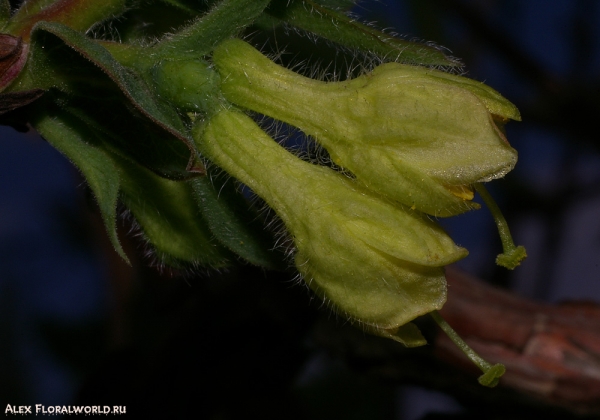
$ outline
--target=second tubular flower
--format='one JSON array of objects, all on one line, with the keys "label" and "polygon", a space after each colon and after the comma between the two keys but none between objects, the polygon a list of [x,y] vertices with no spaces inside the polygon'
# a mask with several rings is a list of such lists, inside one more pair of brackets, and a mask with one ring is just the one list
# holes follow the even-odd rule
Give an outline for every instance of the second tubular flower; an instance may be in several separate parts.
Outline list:
[{"label": "second tubular flower", "polygon": [[258,127],[254,121],[240,111],[224,109],[195,128],[194,137],[201,151],[215,163],[248,186],[268,203],[283,221],[296,246],[295,264],[311,288],[351,319],[359,322],[368,330],[400,341],[407,345],[423,344],[422,340],[415,339],[415,327],[401,328],[417,317],[441,308],[446,299],[446,285],[443,266],[467,256],[467,251],[455,244],[439,226],[419,213],[392,203],[333,170],[303,161],[285,150]]}]

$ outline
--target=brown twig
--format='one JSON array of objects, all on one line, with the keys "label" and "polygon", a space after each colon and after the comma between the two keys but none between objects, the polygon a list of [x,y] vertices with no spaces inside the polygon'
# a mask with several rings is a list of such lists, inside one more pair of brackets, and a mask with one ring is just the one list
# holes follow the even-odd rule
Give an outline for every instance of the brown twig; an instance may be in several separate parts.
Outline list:
[{"label": "brown twig", "polygon": [[351,369],[393,384],[413,384],[443,391],[452,395],[472,409],[485,413],[487,419],[524,419],[540,414],[546,419],[564,419],[585,416],[597,417],[600,413],[600,306],[587,302],[581,302],[556,305],[537,303],[496,288],[455,269],[448,269],[447,274],[449,286],[448,300],[441,313],[452,326],[478,354],[491,363],[503,363],[508,370],[497,388],[490,389],[480,386],[476,379],[481,373],[443,333],[435,333],[435,327],[427,322],[427,317],[417,321],[430,342],[429,346],[413,349],[406,349],[388,340],[368,336],[355,328],[343,327],[327,319],[320,322],[314,331],[313,339],[319,346],[327,349],[335,358],[344,360]]},{"label": "brown twig", "polygon": [[[508,369],[502,381],[504,386],[512,388],[548,405],[565,407],[575,412],[585,414],[600,413],[600,305],[587,302],[574,302],[557,305],[537,303],[489,286],[484,283],[456,270],[449,270],[447,275],[449,284],[449,300],[441,312],[446,319],[475,351],[492,363],[503,363]],[[440,335],[436,342],[436,350],[444,357],[466,365],[466,360],[445,336]]]}]

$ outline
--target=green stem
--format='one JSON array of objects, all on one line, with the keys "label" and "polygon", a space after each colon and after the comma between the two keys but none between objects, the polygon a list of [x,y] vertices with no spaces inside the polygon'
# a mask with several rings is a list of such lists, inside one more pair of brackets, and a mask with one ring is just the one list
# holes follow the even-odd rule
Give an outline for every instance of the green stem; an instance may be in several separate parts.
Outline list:
[{"label": "green stem", "polygon": [[503,253],[497,256],[496,263],[511,270],[520,265],[521,261],[527,257],[526,251],[524,247],[515,245],[507,223],[500,209],[485,187],[481,183],[477,183],[473,186],[485,203],[492,215],[496,224],[503,248]]},{"label": "green stem", "polygon": [[263,12],[270,0],[221,0],[210,12],[188,27],[171,37],[166,38],[152,48],[149,53],[154,61],[175,56],[180,59],[187,58],[197,58],[211,52],[218,43],[237,34],[251,23]]},{"label": "green stem", "polygon": [[500,378],[505,372],[505,367],[501,364],[492,365],[479,356],[456,332],[446,321],[437,310],[430,312],[430,315],[439,326],[455,344],[483,373],[478,379],[479,383],[482,385],[490,387],[495,387],[498,383]]},{"label": "green stem", "polygon": [[12,17],[12,22],[20,22],[34,15],[50,5],[56,1],[54,0],[26,0],[21,3],[19,8]]}]

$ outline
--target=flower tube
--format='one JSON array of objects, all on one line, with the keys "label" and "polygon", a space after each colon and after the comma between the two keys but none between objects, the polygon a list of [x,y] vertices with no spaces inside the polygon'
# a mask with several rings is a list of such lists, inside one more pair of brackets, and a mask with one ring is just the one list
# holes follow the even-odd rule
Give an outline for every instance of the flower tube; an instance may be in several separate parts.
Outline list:
[{"label": "flower tube", "polygon": [[244,41],[233,39],[224,42],[214,50],[213,61],[221,76],[221,90],[226,99],[238,105],[296,126],[326,148],[334,162],[352,173],[366,187],[400,203],[435,216],[452,216],[479,206],[473,202],[473,184],[502,177],[513,168],[517,160],[517,153],[507,142],[501,126],[510,119],[520,120],[518,110],[498,93],[484,84],[465,78],[421,67],[390,63],[381,65],[369,73],[343,82],[323,82],[304,77],[274,63]]},{"label": "flower tube", "polygon": [[293,239],[296,247],[295,264],[310,288],[351,319],[359,322],[368,330],[394,339],[408,345],[424,344],[423,338],[409,322],[419,316],[441,308],[446,299],[446,283],[442,267],[466,256],[468,251],[457,246],[437,224],[420,214],[371,192],[358,183],[330,169],[303,161],[280,146],[257,126],[251,119],[240,111],[223,109],[206,122],[200,123],[194,128],[194,138],[200,150],[212,161],[248,186],[272,208],[282,220]]}]

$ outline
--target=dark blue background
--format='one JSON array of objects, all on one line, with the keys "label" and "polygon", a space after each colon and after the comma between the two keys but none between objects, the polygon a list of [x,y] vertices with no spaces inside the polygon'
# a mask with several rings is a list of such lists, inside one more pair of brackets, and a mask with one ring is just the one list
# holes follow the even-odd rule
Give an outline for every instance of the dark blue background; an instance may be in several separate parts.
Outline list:
[{"label": "dark blue background", "polygon": [[[470,256],[458,264],[473,273],[509,287],[525,296],[554,302],[567,299],[600,300],[600,159],[597,129],[600,76],[600,3],[590,0],[551,0],[395,1],[364,1],[354,10],[365,18],[410,38],[433,41],[450,49],[453,55],[463,58],[468,76],[492,85],[521,109],[523,122],[507,125],[508,139],[519,152],[517,169],[490,188],[508,217],[516,242],[527,247],[529,258],[511,274],[495,267],[493,261],[500,248],[494,225],[486,209],[442,222],[458,243],[470,249]],[[0,334],[0,408],[7,403],[58,405],[72,403],[85,375],[57,352],[50,338],[57,329],[74,332],[68,344],[85,352],[99,335],[74,334],[107,323],[115,310],[114,289],[108,278],[106,251],[96,244],[98,229],[94,225],[93,205],[75,168],[34,133],[20,134],[4,126],[0,130]],[[413,389],[399,390],[398,419],[419,419],[426,411],[438,406],[443,410],[460,410],[460,406],[448,398]]]}]

